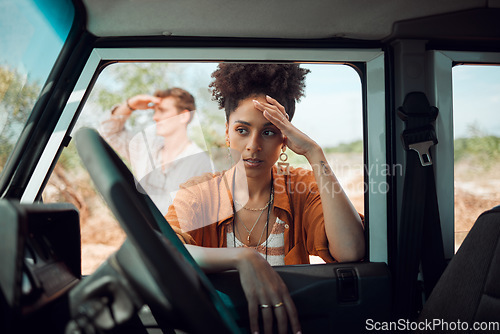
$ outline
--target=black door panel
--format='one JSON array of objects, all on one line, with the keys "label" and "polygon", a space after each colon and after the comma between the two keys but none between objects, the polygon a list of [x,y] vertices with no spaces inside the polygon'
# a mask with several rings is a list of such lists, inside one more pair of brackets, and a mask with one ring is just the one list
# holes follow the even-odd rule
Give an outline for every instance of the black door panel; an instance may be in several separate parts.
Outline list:
[{"label": "black door panel", "polygon": [[[286,284],[295,302],[303,329],[304,333],[325,332],[362,332],[365,328],[366,323],[370,318],[374,321],[389,320],[391,309],[391,279],[389,269],[385,263],[337,263],[329,264],[282,266],[274,267]],[[240,284],[238,271],[229,271],[222,273],[208,275],[216,288],[230,298],[238,314],[238,322],[242,325],[248,322],[247,303]]]}]

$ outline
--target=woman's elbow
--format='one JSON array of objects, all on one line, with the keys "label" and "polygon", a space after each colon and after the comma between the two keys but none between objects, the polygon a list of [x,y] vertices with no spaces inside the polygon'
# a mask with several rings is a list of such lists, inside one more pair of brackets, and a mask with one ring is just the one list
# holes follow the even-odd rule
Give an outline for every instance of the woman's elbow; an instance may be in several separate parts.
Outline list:
[{"label": "woman's elbow", "polygon": [[335,256],[332,256],[339,262],[355,262],[363,260],[365,256],[365,246],[364,239],[363,241],[349,247],[344,247],[342,251],[338,251],[334,253],[332,250],[330,250],[331,254]]}]

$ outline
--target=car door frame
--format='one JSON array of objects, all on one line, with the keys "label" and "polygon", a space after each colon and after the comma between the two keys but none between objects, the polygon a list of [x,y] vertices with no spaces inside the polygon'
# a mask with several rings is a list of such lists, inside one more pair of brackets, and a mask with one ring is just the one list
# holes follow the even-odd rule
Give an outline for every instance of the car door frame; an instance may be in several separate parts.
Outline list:
[{"label": "car door frame", "polygon": [[[97,48],[92,51],[72,91],[55,128],[52,133],[22,196],[21,202],[30,203],[40,198],[42,190],[61,147],[68,144],[71,139],[71,131],[97,77],[106,65],[116,62],[153,61],[177,62],[204,61],[226,61],[291,62],[350,64],[360,72],[363,94],[363,101],[365,158],[365,185],[374,184],[383,184],[385,190],[389,187],[386,175],[377,171],[387,167],[386,128],[384,52],[380,49],[296,48],[280,47],[253,48],[227,47],[213,48],[189,47],[139,48]],[[365,211],[367,231],[368,255],[365,260],[376,262],[388,262],[387,243],[387,215],[388,191],[365,191]]]}]

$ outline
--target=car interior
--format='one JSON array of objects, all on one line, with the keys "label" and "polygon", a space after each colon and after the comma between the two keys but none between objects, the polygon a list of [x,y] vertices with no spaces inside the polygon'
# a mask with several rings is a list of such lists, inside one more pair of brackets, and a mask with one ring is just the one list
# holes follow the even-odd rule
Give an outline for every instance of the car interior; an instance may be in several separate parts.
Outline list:
[{"label": "car interior", "polygon": [[[455,98],[455,67],[478,66],[493,72],[500,63],[500,0],[411,1],[365,0],[273,1],[174,1],[80,0],[20,1],[8,0],[1,4],[2,55],[0,61],[0,144],[2,151],[0,163],[0,333],[249,333],[248,305],[236,270],[204,274],[149,195],[141,190],[129,163],[100,135],[99,124],[115,104],[124,102],[126,97],[159,84],[190,86],[200,102],[189,134],[213,159],[217,170],[224,169],[225,150],[218,135],[225,122],[208,95],[209,74],[220,63],[296,63],[311,70],[308,95],[298,106],[295,122],[309,131],[336,160],[334,168],[364,219],[366,254],[362,261],[306,264],[274,267],[285,283],[296,306],[303,333],[424,332],[500,332],[500,205],[500,192],[483,194],[473,220],[458,213],[456,120],[459,108]],[[138,112],[133,126],[150,125],[151,111]],[[96,240],[113,239],[113,246],[87,247],[89,235]],[[500,140],[487,147],[489,157],[500,157]],[[500,183],[493,164],[487,181],[493,189]],[[479,114],[488,102],[474,101],[468,114]],[[466,218],[469,226],[462,236],[457,219]],[[341,159],[351,159],[356,169],[344,167]],[[89,269],[87,262],[90,255],[100,259]],[[496,127],[497,115],[482,121]],[[292,164],[299,165],[304,162],[291,155]],[[333,151],[331,142],[346,149]],[[351,139],[358,146],[341,146]],[[112,219],[112,228],[105,227],[105,219]],[[355,174],[356,181],[350,189],[350,177]],[[354,93],[341,94],[349,85]],[[91,224],[99,227],[88,233]]]}]

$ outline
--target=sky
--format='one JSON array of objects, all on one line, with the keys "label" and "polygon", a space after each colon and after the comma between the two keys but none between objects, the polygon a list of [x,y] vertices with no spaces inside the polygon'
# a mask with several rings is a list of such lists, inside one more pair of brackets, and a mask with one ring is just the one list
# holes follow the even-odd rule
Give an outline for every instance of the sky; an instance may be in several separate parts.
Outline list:
[{"label": "sky", "polygon": [[470,136],[470,127],[474,126],[480,130],[484,135],[491,135],[500,136],[500,66],[459,65],[453,68],[453,98],[454,120],[454,134],[456,138]]},{"label": "sky", "polygon": [[[32,1],[22,0],[0,0],[0,65],[7,65],[12,68],[16,68],[19,73],[26,74],[33,80],[43,81],[48,75],[58,55],[63,42],[69,30],[73,16],[73,10],[69,0],[64,4],[59,1],[57,6],[52,6],[52,0],[36,0],[34,5]],[[52,27],[47,21],[59,23]]]}]

